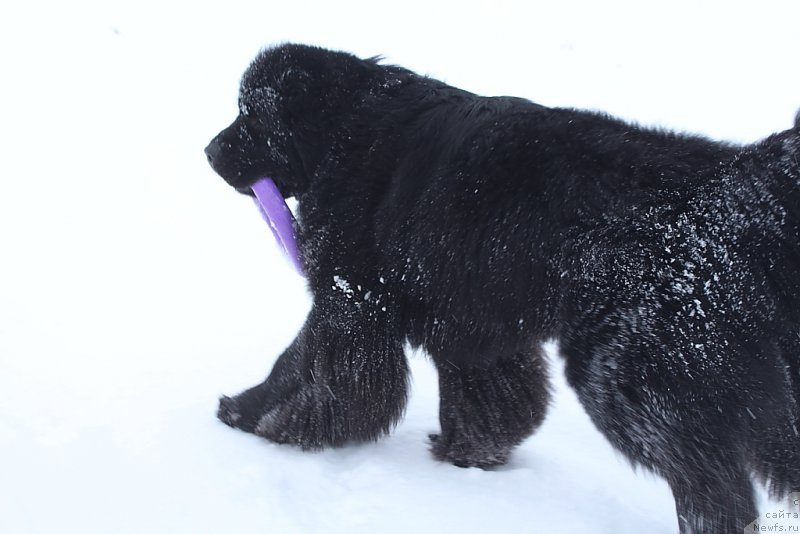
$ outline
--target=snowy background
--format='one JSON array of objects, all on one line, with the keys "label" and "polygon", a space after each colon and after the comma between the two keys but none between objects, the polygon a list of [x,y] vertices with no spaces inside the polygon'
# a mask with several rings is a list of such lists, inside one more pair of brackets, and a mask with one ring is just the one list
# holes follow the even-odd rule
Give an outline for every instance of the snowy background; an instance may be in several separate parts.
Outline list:
[{"label": "snowy background", "polygon": [[427,453],[426,434],[437,429],[436,377],[424,355],[411,355],[415,382],[407,416],[392,436],[379,443],[311,454],[276,445],[221,425],[214,417],[218,394],[235,393],[259,381],[302,324],[310,303],[303,282],[283,260],[252,203],[229,189],[207,166],[202,148],[235,117],[238,78],[261,46],[288,40],[375,55],[479,93],[520,95],[544,104],[600,109],[636,121],[746,142],[789,127],[800,102],[800,5],[796,2],[663,2],[659,8],[645,2],[390,2],[158,2],[21,2],[0,7],[0,493],[1,533],[425,533],[429,532],[668,533],[676,531],[673,503],[665,482],[630,469],[595,430],[561,379],[558,356],[552,355],[558,394],[545,426],[520,448],[509,465],[492,473],[437,464]]}]

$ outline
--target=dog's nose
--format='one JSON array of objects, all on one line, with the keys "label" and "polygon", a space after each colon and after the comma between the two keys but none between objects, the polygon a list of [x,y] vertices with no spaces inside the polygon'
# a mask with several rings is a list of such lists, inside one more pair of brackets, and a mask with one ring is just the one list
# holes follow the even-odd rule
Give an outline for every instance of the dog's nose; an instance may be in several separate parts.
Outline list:
[{"label": "dog's nose", "polygon": [[219,144],[213,139],[205,149],[205,153],[208,161],[211,166],[214,167],[214,163],[215,159],[219,156],[221,150]]}]

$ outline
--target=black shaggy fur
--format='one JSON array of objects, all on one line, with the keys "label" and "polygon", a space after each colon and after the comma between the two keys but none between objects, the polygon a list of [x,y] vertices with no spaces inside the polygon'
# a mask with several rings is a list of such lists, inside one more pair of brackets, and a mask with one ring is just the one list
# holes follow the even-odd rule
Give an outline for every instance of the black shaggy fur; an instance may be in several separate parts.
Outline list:
[{"label": "black shaggy fur", "polygon": [[559,339],[569,381],[599,430],[632,461],[665,477],[674,492],[681,533],[739,533],[756,516],[750,476],[761,477],[777,496],[800,488],[800,125],[751,146],[734,147],[697,137],[644,129],[596,113],[543,107],[519,98],[483,98],[398,67],[312,47],[284,45],[261,52],[242,79],[239,117],[206,147],[211,166],[241,193],[261,176],[273,177],[284,196],[299,200],[298,239],[314,302],[306,324],[263,383],[220,403],[219,416],[225,423],[272,440],[311,449],[377,439],[391,430],[403,413],[408,389],[404,341],[426,348],[439,371],[441,433],[431,437],[434,456],[457,465],[485,467],[505,463],[511,450],[541,425],[548,403],[548,379],[539,344],[547,338]]}]

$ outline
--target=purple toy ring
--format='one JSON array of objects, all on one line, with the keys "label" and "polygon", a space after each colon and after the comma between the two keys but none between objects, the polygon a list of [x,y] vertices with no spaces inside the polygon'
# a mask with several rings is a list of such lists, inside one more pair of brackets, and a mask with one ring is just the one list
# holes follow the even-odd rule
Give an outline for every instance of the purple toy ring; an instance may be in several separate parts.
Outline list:
[{"label": "purple toy ring", "polygon": [[264,219],[268,224],[276,240],[299,274],[304,275],[293,227],[293,216],[281,194],[272,179],[264,177],[250,186],[255,195],[255,201]]}]

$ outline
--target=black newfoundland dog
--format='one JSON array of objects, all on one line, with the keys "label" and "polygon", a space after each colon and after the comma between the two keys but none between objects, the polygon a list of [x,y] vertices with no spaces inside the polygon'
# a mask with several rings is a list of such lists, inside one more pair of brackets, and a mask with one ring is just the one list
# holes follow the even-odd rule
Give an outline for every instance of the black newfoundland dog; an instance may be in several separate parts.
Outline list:
[{"label": "black newfoundland dog", "polygon": [[403,414],[407,396],[406,340],[430,353],[439,373],[441,433],[431,436],[433,455],[454,465],[487,467],[504,463],[515,446],[532,434],[546,415],[549,383],[540,345],[545,339],[557,338],[569,381],[597,427],[633,463],[650,469],[667,479],[675,498],[681,533],[739,533],[756,515],[750,476],[763,480],[777,497],[800,486],[800,125],[750,146],[734,147],[697,137],[640,128],[596,113],[543,107],[522,99],[481,97],[395,66],[313,47],[285,44],[260,53],[242,78],[238,118],[205,148],[211,167],[241,193],[262,176],[272,177],[284,196],[298,199],[297,235],[314,302],[304,327],[262,383],[220,403],[219,418],[227,424],[277,442],[313,449],[377,439],[389,432]]}]

